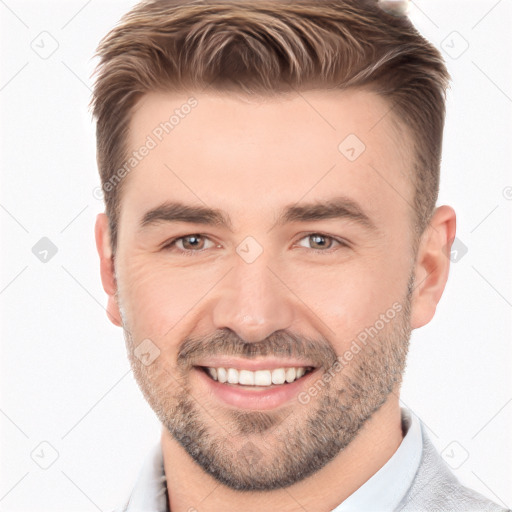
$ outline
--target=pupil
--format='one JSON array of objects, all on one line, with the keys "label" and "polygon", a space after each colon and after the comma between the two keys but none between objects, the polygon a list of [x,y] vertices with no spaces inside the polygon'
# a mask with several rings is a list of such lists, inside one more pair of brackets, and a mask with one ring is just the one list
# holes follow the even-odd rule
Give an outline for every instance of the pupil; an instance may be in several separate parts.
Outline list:
[{"label": "pupil", "polygon": [[312,235],[312,238],[314,242],[314,244],[320,245],[320,247],[325,247],[325,237],[320,235]]},{"label": "pupil", "polygon": [[197,247],[200,243],[200,236],[192,235],[185,238],[185,245],[188,245],[192,247],[192,248]]}]

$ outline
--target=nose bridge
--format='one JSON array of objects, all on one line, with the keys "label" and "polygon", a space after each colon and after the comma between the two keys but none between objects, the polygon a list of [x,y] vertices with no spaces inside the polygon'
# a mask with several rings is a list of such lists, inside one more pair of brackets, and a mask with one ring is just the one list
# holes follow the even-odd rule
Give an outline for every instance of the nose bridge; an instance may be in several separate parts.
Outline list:
[{"label": "nose bridge", "polygon": [[229,274],[229,279],[224,280],[222,288],[219,292],[214,309],[213,319],[216,329],[229,328],[237,333],[243,339],[248,342],[255,341],[261,341],[277,330],[289,328],[293,320],[293,308],[289,291],[268,266],[272,266],[271,262],[266,254],[261,254],[254,260],[245,260],[242,256],[236,259],[234,267]]}]

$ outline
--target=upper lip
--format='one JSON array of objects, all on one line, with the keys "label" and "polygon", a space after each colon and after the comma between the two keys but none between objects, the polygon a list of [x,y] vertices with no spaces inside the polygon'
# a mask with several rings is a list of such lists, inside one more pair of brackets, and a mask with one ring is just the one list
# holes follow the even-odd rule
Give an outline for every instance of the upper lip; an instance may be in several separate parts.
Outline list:
[{"label": "upper lip", "polygon": [[279,368],[304,367],[315,367],[316,365],[308,361],[297,359],[278,359],[265,357],[265,359],[252,359],[218,356],[198,361],[195,366],[218,368],[221,367],[226,368],[232,368],[240,370],[249,370],[253,371],[262,370],[271,370]]}]

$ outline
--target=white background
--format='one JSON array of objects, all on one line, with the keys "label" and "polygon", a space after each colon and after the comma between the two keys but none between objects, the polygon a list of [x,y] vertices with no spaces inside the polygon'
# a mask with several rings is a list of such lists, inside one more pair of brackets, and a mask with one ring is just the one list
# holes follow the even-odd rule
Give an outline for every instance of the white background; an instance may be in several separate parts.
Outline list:
[{"label": "white background", "polygon": [[[132,378],[125,352],[122,331],[109,322],[105,313],[106,298],[101,286],[93,232],[95,217],[104,207],[92,193],[99,183],[96,167],[94,129],[88,109],[94,51],[100,39],[135,2],[131,1],[70,0],[55,2],[1,0],[0,7],[1,60],[0,93],[2,185],[0,190],[1,260],[0,272],[1,346],[0,446],[1,452],[0,511],[91,511],[112,509],[126,498],[148,450],[159,440],[160,426]],[[510,0],[413,1],[411,16],[419,30],[438,47],[442,47],[453,81],[449,97],[439,204],[451,204],[458,213],[458,237],[468,250],[452,267],[448,285],[433,322],[414,333],[402,394],[403,404],[412,409],[429,428],[432,441],[446,457],[461,481],[497,502],[512,508],[512,439],[511,312],[512,308],[511,261],[512,43],[511,31],[512,7]],[[48,237],[59,251],[44,264],[31,251],[41,237]],[[44,60],[34,50],[43,38],[46,50],[58,44],[56,51]],[[49,465],[54,448],[60,455],[48,469],[43,469],[30,457]]]}]

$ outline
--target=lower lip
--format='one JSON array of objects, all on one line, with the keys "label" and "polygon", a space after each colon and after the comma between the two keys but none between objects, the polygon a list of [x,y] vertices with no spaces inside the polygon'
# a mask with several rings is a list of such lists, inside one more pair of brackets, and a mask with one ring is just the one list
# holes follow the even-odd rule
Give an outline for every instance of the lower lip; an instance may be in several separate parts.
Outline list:
[{"label": "lower lip", "polygon": [[297,397],[301,390],[308,385],[312,378],[317,375],[318,368],[305,375],[294,382],[280,385],[273,385],[266,387],[252,387],[218,382],[209,377],[204,370],[195,367],[194,370],[203,385],[206,385],[211,394],[226,404],[241,409],[246,409],[269,410],[283,405]]}]

